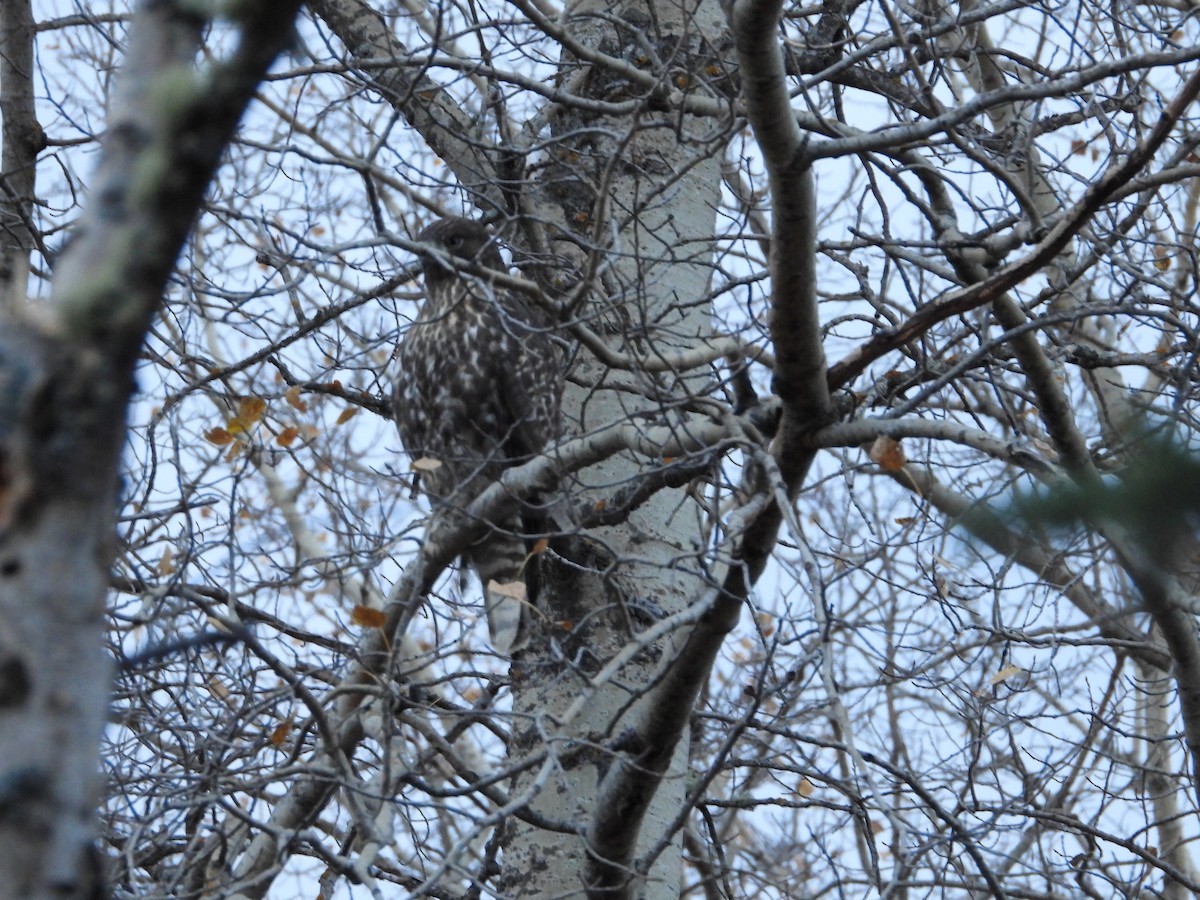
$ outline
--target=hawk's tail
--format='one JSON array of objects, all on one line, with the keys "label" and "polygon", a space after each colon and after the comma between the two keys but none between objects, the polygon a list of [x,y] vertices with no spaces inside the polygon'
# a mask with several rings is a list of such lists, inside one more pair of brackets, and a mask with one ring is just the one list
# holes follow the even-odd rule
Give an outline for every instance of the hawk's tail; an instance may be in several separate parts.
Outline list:
[{"label": "hawk's tail", "polygon": [[468,549],[466,556],[482,583],[492,646],[500,653],[508,655],[523,648],[528,643],[528,615],[529,591],[525,574],[526,552],[524,541],[514,533],[494,531],[485,535]]}]

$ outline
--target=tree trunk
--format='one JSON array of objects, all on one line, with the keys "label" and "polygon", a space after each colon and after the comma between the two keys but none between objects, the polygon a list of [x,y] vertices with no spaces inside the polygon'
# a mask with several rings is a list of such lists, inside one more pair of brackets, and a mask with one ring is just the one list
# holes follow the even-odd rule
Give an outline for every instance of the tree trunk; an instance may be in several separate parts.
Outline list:
[{"label": "tree trunk", "polygon": [[[683,642],[679,627],[649,641],[619,666],[605,668],[632,637],[699,602],[707,590],[701,559],[705,511],[684,487],[659,491],[619,524],[591,530],[577,548],[592,574],[581,575],[572,567],[555,567],[538,602],[545,630],[514,666],[514,759],[549,749],[549,760],[517,781],[515,794],[531,791],[530,809],[572,834],[516,819],[504,841],[500,890],[512,896],[678,896],[681,880],[679,823],[686,788],[688,729],[674,731],[672,746],[653,747],[671,762],[642,820],[630,804],[616,831],[598,823],[613,820],[611,804],[626,802],[598,790],[604,775],[650,748],[631,746],[632,726],[656,674]],[[721,154],[711,152],[714,120],[655,111],[649,102],[639,118],[619,120],[572,110],[555,119],[557,161],[530,202],[536,220],[552,220],[578,237],[578,247],[608,253],[604,296],[589,296],[586,321],[601,321],[604,341],[614,352],[651,358],[696,347],[711,333],[711,242],[720,190]],[[569,32],[583,47],[636,63],[649,52],[677,62],[674,87],[716,97],[704,74],[725,71],[715,48],[726,26],[718,3],[684,4],[654,0],[623,5],[614,19],[610,3],[590,2],[574,5]],[[620,372],[589,355],[578,362],[566,405],[575,428],[586,434],[641,415],[647,424],[678,424],[685,417],[662,399],[696,397],[708,375],[664,373],[655,384],[646,373]],[[646,461],[623,453],[581,473],[564,491],[583,509],[603,507],[619,488],[647,474]],[[645,91],[567,53],[560,61],[559,82],[582,80],[592,98],[609,101]],[[590,387],[623,378],[639,381],[642,394]],[[586,269],[586,254],[565,244],[551,248]]]},{"label": "tree trunk", "polygon": [[37,156],[45,145],[45,137],[36,115],[34,86],[34,61],[35,25],[29,0],[10,0],[0,6],[0,117],[3,131],[0,135],[0,305],[11,309],[24,302],[31,253],[35,246],[33,215],[36,181]]}]

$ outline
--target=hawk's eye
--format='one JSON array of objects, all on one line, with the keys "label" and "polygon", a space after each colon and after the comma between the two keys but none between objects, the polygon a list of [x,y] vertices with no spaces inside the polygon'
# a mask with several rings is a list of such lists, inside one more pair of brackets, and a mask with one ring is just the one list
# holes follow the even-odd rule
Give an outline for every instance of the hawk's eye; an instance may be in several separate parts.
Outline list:
[{"label": "hawk's eye", "polygon": [[450,249],[459,249],[463,244],[464,238],[460,235],[454,234],[449,236],[448,236],[445,242],[447,247]]}]

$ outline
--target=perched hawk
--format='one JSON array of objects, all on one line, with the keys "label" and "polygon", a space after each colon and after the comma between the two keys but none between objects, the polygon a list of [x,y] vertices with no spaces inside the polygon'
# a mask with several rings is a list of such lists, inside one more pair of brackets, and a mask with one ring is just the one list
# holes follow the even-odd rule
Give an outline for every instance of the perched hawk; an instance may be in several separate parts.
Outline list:
[{"label": "perched hawk", "polygon": [[[453,217],[434,222],[418,236],[433,249],[422,254],[426,299],[415,322],[403,337],[398,350],[399,374],[394,393],[394,411],[402,442],[413,459],[434,459],[441,465],[422,469],[420,477],[434,504],[463,508],[506,469],[538,454],[558,436],[563,362],[557,346],[550,336],[550,317],[515,293],[493,284],[486,271],[507,272],[495,242],[481,223]],[[501,653],[512,653],[527,642],[525,603],[521,599],[526,552],[519,515],[510,520],[490,522],[488,532],[464,553],[483,585],[492,645]]]}]

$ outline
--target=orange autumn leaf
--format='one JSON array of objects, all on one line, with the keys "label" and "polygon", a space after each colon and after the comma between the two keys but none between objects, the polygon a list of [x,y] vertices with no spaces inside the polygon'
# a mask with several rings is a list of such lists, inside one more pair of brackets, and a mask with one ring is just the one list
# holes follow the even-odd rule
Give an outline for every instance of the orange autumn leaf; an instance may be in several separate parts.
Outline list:
[{"label": "orange autumn leaf", "polygon": [[348,407],[343,410],[336,420],[335,425],[341,425],[347,422],[355,416],[358,412],[358,407]]},{"label": "orange autumn leaf", "polygon": [[386,614],[382,611],[365,605],[357,604],[353,607],[351,614],[351,622],[357,626],[372,628],[382,628],[386,623]]},{"label": "orange autumn leaf", "polygon": [[296,439],[300,433],[299,429],[294,426],[288,426],[281,431],[275,438],[276,443],[284,447],[290,446]]},{"label": "orange autumn leaf", "polygon": [[228,444],[235,439],[227,430],[221,427],[216,427],[204,433],[205,440],[218,446],[223,446]]},{"label": "orange autumn leaf", "polygon": [[549,538],[541,538],[535,542],[530,552],[529,556],[535,556],[545,552],[549,546]]}]

